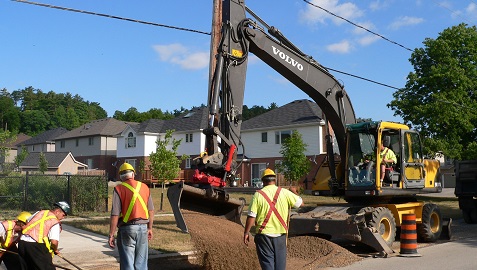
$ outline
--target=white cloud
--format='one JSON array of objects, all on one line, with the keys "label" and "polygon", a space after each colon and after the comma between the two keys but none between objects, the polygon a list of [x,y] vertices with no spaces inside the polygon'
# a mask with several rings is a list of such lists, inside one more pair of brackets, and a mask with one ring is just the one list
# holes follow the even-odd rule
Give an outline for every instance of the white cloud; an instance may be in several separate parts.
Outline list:
[{"label": "white cloud", "polygon": [[193,52],[188,48],[180,44],[174,43],[176,44],[162,45],[156,45],[152,47],[158,54],[161,61],[166,62],[172,63],[180,66],[181,68],[186,69],[194,70],[203,68],[208,67],[210,57],[209,52],[201,51],[203,52]]},{"label": "white cloud", "polygon": [[403,16],[396,19],[389,27],[394,30],[396,30],[402,27],[407,26],[419,24],[423,22],[424,20],[423,18],[404,16]]},{"label": "white cloud", "polygon": [[331,44],[326,47],[328,51],[335,53],[343,54],[348,53],[351,51],[352,47],[351,43],[347,40],[344,40],[338,43]]},{"label": "white cloud", "polygon": [[466,10],[465,10],[468,17],[469,17],[473,20],[477,19],[477,4],[475,3],[470,3],[466,8]]},{"label": "white cloud", "polygon": [[363,29],[364,28],[369,30],[374,30],[375,28],[374,24],[370,22],[364,22],[362,23],[356,23],[359,25],[363,27],[363,28],[356,27],[353,28],[353,33],[357,35],[361,35],[369,33],[369,32]]},{"label": "white cloud", "polygon": [[375,11],[376,11],[380,10],[385,9],[389,6],[391,1],[385,0],[374,0],[376,1],[372,1],[369,5],[370,10]]},{"label": "white cloud", "polygon": [[341,4],[340,5],[339,0],[311,0],[310,2],[316,6],[311,5],[307,5],[306,10],[302,14],[302,19],[310,23],[326,23],[326,20],[330,20],[334,23],[338,25],[344,23],[345,21],[334,16],[328,13],[323,10],[316,7],[317,6],[321,7],[337,15],[350,20],[363,16],[363,12],[354,4],[350,2],[346,2]]},{"label": "white cloud", "polygon": [[358,39],[358,43],[362,46],[366,46],[371,44],[375,42],[381,38],[375,35],[370,34],[365,36],[364,36]]}]

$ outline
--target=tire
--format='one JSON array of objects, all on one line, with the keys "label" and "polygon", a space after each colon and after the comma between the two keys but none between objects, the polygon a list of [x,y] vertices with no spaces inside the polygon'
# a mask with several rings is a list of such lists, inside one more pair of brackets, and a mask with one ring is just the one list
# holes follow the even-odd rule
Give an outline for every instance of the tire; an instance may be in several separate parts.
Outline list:
[{"label": "tire", "polygon": [[434,242],[438,240],[442,232],[442,218],[440,210],[436,204],[428,203],[423,206],[422,213],[422,223],[417,224],[417,228],[418,240],[421,242]]},{"label": "tire", "polygon": [[391,212],[388,208],[384,207],[379,207],[375,208],[371,207],[365,207],[358,212],[372,212],[368,215],[366,215],[366,221],[368,226],[374,228],[381,236],[388,246],[392,246],[393,242],[395,241],[396,233],[396,224],[395,219]]}]

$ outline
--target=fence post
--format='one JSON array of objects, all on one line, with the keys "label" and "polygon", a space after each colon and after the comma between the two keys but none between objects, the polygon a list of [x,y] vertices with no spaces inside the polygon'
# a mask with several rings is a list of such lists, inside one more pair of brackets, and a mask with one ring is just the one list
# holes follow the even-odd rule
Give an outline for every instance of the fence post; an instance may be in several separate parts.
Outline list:
[{"label": "fence post", "polygon": [[[72,205],[71,198],[71,186],[70,184],[71,176],[69,173],[67,176],[67,201],[70,205],[71,208],[73,204]],[[70,210],[73,214],[73,209],[71,209]]]},{"label": "fence post", "polygon": [[22,188],[24,189],[23,192],[24,196],[23,201],[23,210],[30,210],[28,209],[27,208],[27,203],[28,189],[28,185],[29,171],[26,172],[24,187]]}]

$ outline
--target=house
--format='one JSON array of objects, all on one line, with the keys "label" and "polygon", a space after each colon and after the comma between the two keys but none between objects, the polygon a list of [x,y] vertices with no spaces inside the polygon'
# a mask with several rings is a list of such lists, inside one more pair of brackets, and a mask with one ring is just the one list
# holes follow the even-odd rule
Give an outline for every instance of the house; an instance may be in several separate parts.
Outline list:
[{"label": "house", "polygon": [[21,144],[24,146],[29,153],[40,152],[55,152],[55,138],[69,131],[64,128],[60,127],[58,128],[46,131],[40,134],[22,142]]},{"label": "house", "polygon": [[[314,165],[319,166],[324,158],[324,135],[325,131],[322,111],[316,103],[306,100],[298,100],[243,122],[241,136],[245,151],[242,151],[242,147],[238,146],[238,163],[242,162],[237,173],[240,185],[252,185],[252,179],[260,178],[262,171],[268,167],[275,169],[275,164],[282,159],[280,152],[282,142],[291,135],[292,130],[296,130],[302,134],[303,140],[308,146],[306,154]],[[205,149],[205,136],[202,132],[208,125],[208,107],[201,107],[192,110],[180,116],[170,120],[151,119],[141,123],[128,125],[117,137],[117,164],[127,162],[133,165],[138,172],[138,179],[148,181],[152,178],[149,171],[149,154],[155,151],[157,139],[162,139],[167,130],[174,129],[173,138],[177,140],[183,139],[177,151],[179,155],[188,154],[189,158],[181,165],[182,171],[179,179],[190,179],[193,169],[191,161]],[[311,180],[317,168],[313,168],[306,178]]]},{"label": "house", "polygon": [[326,133],[325,122],[323,119],[323,112],[316,103],[308,100],[297,100],[253,118],[243,122],[242,127],[241,139],[244,146],[244,151],[239,147],[239,154],[247,156],[241,170],[241,178],[242,184],[248,185],[252,185],[252,179],[259,179],[263,170],[267,168],[276,169],[275,165],[283,159],[280,153],[283,141],[290,136],[294,130],[298,131],[307,147],[305,155],[308,156],[313,166],[311,172],[303,178],[312,182],[314,174],[325,158],[325,148],[324,137]]},{"label": "house", "polygon": [[10,139],[5,142],[6,150],[6,151],[5,155],[1,154],[0,155],[0,171],[10,170],[14,168],[15,159],[16,159],[18,151],[18,149],[21,149],[21,146],[23,142],[31,138],[31,136],[21,133],[20,133],[15,136],[14,140]]},{"label": "house", "polygon": [[[45,174],[77,174],[81,170],[85,170],[87,167],[87,165],[80,162],[76,161],[71,152],[46,152],[42,154],[44,154],[45,158],[48,163],[48,168]],[[28,155],[19,167],[22,172],[32,171],[37,172],[39,171],[40,157],[41,153],[37,152],[33,152]]]},{"label": "house", "polygon": [[116,167],[112,164],[116,161],[117,149],[117,134],[121,133],[128,125],[137,124],[137,123],[121,121],[113,118],[104,118],[106,119],[95,120],[63,134],[55,138],[55,152],[71,152],[77,161],[86,164],[89,170],[104,170],[110,180],[116,176]]},{"label": "house", "polygon": [[208,111],[207,107],[199,107],[191,110],[179,116],[169,120],[149,119],[139,124],[135,123],[129,124],[117,137],[117,167],[124,162],[130,163],[136,170],[138,179],[152,179],[149,168],[149,155],[156,151],[156,141],[159,139],[164,139],[167,130],[174,130],[172,138],[178,140],[182,140],[180,145],[177,150],[179,155],[188,155],[189,157],[182,165],[182,175],[178,178],[187,179],[191,173],[191,160],[202,152],[205,146],[205,135],[201,133],[204,128],[207,128],[208,118]]}]

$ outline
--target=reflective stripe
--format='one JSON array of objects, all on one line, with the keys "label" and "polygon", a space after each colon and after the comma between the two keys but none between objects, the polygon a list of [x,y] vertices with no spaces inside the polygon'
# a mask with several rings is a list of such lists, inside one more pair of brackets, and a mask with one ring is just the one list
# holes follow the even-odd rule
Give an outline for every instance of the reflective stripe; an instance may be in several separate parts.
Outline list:
[{"label": "reflective stripe", "polygon": [[[42,213],[40,212],[34,216],[32,220],[26,225],[28,225],[22,232],[23,234],[27,234],[39,243],[45,243],[44,238],[47,234],[45,234],[45,230],[47,233],[51,228],[53,226],[59,223],[56,216],[53,214],[49,215],[51,211],[47,210],[44,210],[43,215],[40,219],[39,217],[36,221],[34,221],[36,217]],[[48,222],[48,224],[46,224],[46,222],[52,220],[52,222]]]},{"label": "reflective stripe", "polygon": [[123,218],[123,222],[126,223],[129,221],[129,218],[136,202],[138,199],[146,215],[146,219],[150,218],[149,217],[147,206],[139,192],[141,188],[141,183],[137,183],[137,185],[135,189],[130,185],[127,183],[123,182],[122,185],[129,189],[133,194],[129,204],[128,209],[124,217]]},{"label": "reflective stripe", "polygon": [[277,202],[281,189],[279,186],[274,196],[273,201],[266,195],[266,193],[261,190],[257,190],[257,192],[261,194],[265,199],[268,203],[270,207],[265,219],[264,220],[259,229],[258,233],[261,233],[270,219],[272,212],[275,214],[281,224],[285,229],[286,230],[288,230],[286,222],[285,222],[278,211],[275,206]]},{"label": "reflective stripe", "polygon": [[[11,220],[6,221],[2,222],[5,228],[6,234],[5,242],[1,243],[2,248],[6,249],[7,248],[10,246],[13,241],[13,237],[14,233],[13,230],[14,222]],[[6,228],[5,226],[6,224]]]}]

